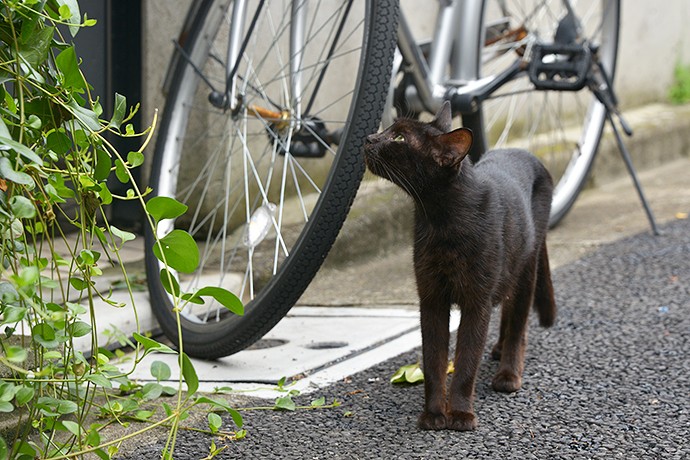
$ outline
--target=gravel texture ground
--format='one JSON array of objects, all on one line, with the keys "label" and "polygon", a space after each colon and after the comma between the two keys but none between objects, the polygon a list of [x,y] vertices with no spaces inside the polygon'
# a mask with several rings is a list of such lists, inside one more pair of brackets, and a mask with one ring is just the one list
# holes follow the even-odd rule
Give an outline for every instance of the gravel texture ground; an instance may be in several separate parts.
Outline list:
[{"label": "gravel texture ground", "polygon": [[[475,432],[423,432],[414,425],[423,402],[423,387],[391,385],[388,378],[402,365],[416,362],[421,355],[419,350],[399,356],[315,394],[343,403],[335,409],[288,412],[260,411],[244,412],[247,438],[229,444],[216,458],[279,459],[432,459],[459,458],[486,459],[546,459],[557,458],[690,459],[690,220],[684,219],[666,225],[660,238],[644,233],[603,247],[593,254],[553,272],[560,317],[553,329],[539,329],[533,317],[522,390],[512,395],[495,393],[489,384],[498,364],[489,359],[487,346],[476,389],[476,410],[480,426]],[[176,459],[198,459],[207,456],[210,436],[182,431],[175,454]],[[159,457],[163,441],[138,448],[134,459]],[[494,315],[490,340],[495,341],[498,315]],[[308,404],[314,395],[296,397],[297,404]]]}]

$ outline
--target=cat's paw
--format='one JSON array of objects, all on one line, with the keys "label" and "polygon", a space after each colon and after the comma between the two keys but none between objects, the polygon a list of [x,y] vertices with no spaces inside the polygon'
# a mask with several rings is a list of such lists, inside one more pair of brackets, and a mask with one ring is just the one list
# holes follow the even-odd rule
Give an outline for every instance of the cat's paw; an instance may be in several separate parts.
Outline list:
[{"label": "cat's paw", "polygon": [[521,377],[515,373],[508,371],[500,371],[495,375],[493,379],[492,384],[493,389],[499,392],[511,393],[517,391],[521,388]]},{"label": "cat's paw", "polygon": [[433,413],[424,411],[419,417],[418,420],[418,428],[425,430],[442,430],[447,428],[447,423],[445,414],[441,413]]},{"label": "cat's paw", "polygon": [[468,431],[476,429],[477,425],[477,418],[473,413],[456,411],[452,411],[448,416],[447,428],[451,430],[460,431]]}]

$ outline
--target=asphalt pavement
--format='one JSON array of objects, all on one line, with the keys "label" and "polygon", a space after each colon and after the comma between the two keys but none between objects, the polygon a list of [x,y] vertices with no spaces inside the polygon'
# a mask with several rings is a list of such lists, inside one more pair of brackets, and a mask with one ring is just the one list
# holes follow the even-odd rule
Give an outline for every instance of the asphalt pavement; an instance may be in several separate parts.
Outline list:
[{"label": "asphalt pavement", "polygon": [[[498,364],[488,358],[488,346],[481,366],[476,391],[476,410],[480,427],[474,432],[423,432],[414,426],[423,401],[422,385],[393,385],[388,380],[398,367],[418,361],[420,349],[395,357],[312,394],[294,398],[298,404],[307,404],[318,395],[342,403],[335,409],[285,411],[244,411],[246,438],[239,441],[215,440],[216,446],[228,446],[214,458],[280,459],[430,459],[461,458],[486,459],[616,458],[633,459],[690,459],[690,221],[682,214],[662,227],[662,236],[654,237],[648,231],[607,244],[586,255],[553,271],[559,313],[555,327],[542,330],[533,317],[522,390],[510,395],[494,392],[489,384]],[[176,459],[199,459],[208,454],[211,437],[190,431],[180,432]],[[156,458],[161,452],[163,441],[152,440],[124,458]],[[489,342],[495,341],[498,315],[494,315]],[[243,406],[265,405],[265,401],[242,400]]]},{"label": "asphalt pavement", "polygon": [[[423,432],[415,427],[423,403],[422,385],[393,385],[388,380],[399,367],[419,361],[420,348],[385,355],[377,364],[293,398],[298,405],[309,405],[316,397],[341,403],[337,408],[288,411],[242,410],[247,437],[236,441],[182,429],[174,456],[178,459],[206,458],[212,441],[223,450],[213,458],[272,459],[435,459],[458,458],[487,459],[617,458],[630,459],[690,459],[690,213],[689,149],[686,141],[681,147],[653,150],[672,153],[641,171],[640,178],[663,233],[654,238],[629,178],[624,174],[616,179],[599,178],[593,188],[585,191],[561,225],[549,233],[548,242],[559,314],[555,327],[545,330],[532,321],[522,390],[510,395],[495,393],[489,384],[498,364],[487,357],[496,335],[498,315],[494,317],[476,388],[477,431],[469,432]],[[411,268],[408,214],[404,214],[406,203],[394,194],[381,204],[381,197],[393,193],[380,183],[364,184],[352,214],[332,255],[299,303],[304,308],[356,307],[415,311],[417,302]],[[151,433],[122,445],[120,459],[158,459],[165,443],[165,433]],[[272,400],[252,398],[253,392],[224,395],[237,409],[272,405]],[[342,258],[356,249],[355,243],[366,236],[382,242],[374,252],[370,241],[361,245],[370,250],[369,257]],[[206,425],[205,413],[196,413],[184,422],[187,426],[200,428]],[[390,212],[381,222],[381,212],[371,212],[377,205]],[[383,236],[366,230],[378,227],[389,233]],[[230,418],[224,417],[225,427],[231,426]],[[335,320],[332,331],[342,328]],[[217,368],[210,376],[220,376]]]}]

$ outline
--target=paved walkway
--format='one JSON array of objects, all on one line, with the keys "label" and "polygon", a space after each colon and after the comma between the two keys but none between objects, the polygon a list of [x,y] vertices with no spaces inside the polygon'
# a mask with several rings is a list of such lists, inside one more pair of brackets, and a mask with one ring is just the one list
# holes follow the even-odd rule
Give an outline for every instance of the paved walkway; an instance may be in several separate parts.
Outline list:
[{"label": "paved walkway", "polygon": [[[255,411],[244,413],[248,437],[232,443],[217,458],[375,459],[500,458],[538,459],[563,458],[685,459],[690,457],[690,255],[690,220],[684,219],[665,224],[662,237],[653,237],[647,232],[602,246],[587,256],[556,269],[554,275],[559,311],[558,323],[546,331],[532,322],[523,389],[511,396],[494,392],[489,385],[497,364],[486,356],[480,367],[476,406],[480,427],[472,433],[419,431],[414,425],[423,400],[423,386],[393,386],[388,379],[399,366],[419,360],[418,349],[393,358],[309,396],[298,397],[296,402],[307,405],[314,396],[325,396],[327,401],[337,399],[343,405],[334,409],[289,412]],[[207,453],[211,438],[192,432],[181,432],[176,459],[198,459]],[[131,458],[153,458],[160,453],[161,442],[139,447]],[[495,320],[490,340],[496,339]]]}]

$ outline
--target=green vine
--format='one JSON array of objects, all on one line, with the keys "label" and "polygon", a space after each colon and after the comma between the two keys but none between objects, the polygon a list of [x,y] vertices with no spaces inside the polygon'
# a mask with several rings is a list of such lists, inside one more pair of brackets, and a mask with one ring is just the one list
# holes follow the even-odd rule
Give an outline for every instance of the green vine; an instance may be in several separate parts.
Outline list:
[{"label": "green vine", "polygon": [[[0,259],[0,412],[16,418],[15,430],[0,435],[0,458],[76,458],[92,453],[101,458],[112,458],[125,440],[162,425],[169,428],[169,437],[162,458],[172,458],[179,428],[191,409],[199,405],[209,409],[209,434],[222,433],[217,411],[228,413],[239,431],[222,431],[224,436],[241,436],[242,416],[224,400],[197,394],[199,379],[180,341],[177,352],[141,333],[117,339],[135,349],[131,370],[123,372],[114,362],[118,355],[106,349],[97,334],[96,302],[103,302],[113,308],[126,308],[97,283],[105,268],[114,267],[121,270],[138,330],[132,285],[119,251],[136,236],[109,223],[106,207],[116,200],[134,200],[141,204],[151,229],[163,220],[176,218],[186,211],[186,206],[165,196],[144,200],[151,190],[141,190],[133,179],[132,170],[144,164],[144,151],[154,131],[156,120],[141,133],[130,123],[139,106],[129,107],[125,96],[116,94],[113,113],[106,115],[81,72],[77,52],[57,26],[64,25],[72,37],[96,21],[81,14],[77,0],[0,0]],[[199,302],[210,296],[238,315],[243,313],[242,303],[232,293],[214,286],[183,293],[173,272],[195,271],[199,256],[197,245],[188,233],[176,229],[158,240],[154,253],[168,268],[161,271],[162,283],[174,299],[177,313],[187,302]],[[170,378],[170,368],[156,360],[150,371],[157,381],[142,386],[128,377],[149,353],[177,353],[181,371],[177,388],[162,384]],[[124,424],[134,421],[146,423],[141,430],[112,441],[102,437],[103,429],[113,423]],[[121,156],[105,135],[142,138],[141,148]],[[129,187],[124,195],[112,194],[107,181],[114,179]],[[172,403],[162,403],[163,413],[150,408],[150,400],[168,396]],[[76,340],[89,340],[88,352],[75,346]]]}]

